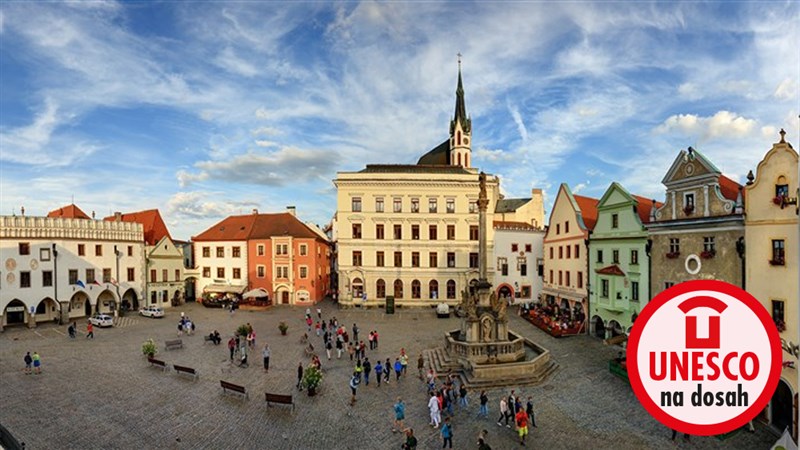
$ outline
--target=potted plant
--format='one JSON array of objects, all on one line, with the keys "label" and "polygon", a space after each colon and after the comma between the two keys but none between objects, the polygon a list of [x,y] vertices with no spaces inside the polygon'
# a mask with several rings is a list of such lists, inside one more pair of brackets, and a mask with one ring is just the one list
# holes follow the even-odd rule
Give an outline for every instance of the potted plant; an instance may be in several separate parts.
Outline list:
[{"label": "potted plant", "polygon": [[242,324],[237,327],[236,332],[237,335],[242,337],[246,337],[249,333],[250,330],[246,324]]},{"label": "potted plant", "polygon": [[688,204],[690,205],[686,205],[683,209],[684,214],[685,212],[685,215],[691,215],[694,210],[694,205]]},{"label": "potted plant", "polygon": [[782,257],[776,257],[778,258],[774,258],[769,261],[770,265],[777,266],[781,266],[785,265],[785,259]]},{"label": "potted plant", "polygon": [[142,353],[148,358],[153,358],[158,350],[156,345],[153,339],[147,339],[142,345]]},{"label": "potted plant", "polygon": [[285,322],[281,321],[278,326],[279,329],[282,335],[286,335],[287,334],[288,326]]},{"label": "potted plant", "polygon": [[786,326],[784,321],[779,319],[777,319],[774,321],[778,332],[783,332],[786,330]]},{"label": "potted plant", "polygon": [[774,204],[779,206],[783,206],[785,197],[782,195],[778,195],[773,198],[773,202]]},{"label": "potted plant", "polygon": [[316,366],[310,365],[305,371],[303,375],[302,381],[302,385],[306,388],[309,396],[314,396],[321,383],[323,377],[321,372]]},{"label": "potted plant", "polygon": [[677,259],[680,254],[680,252],[668,252],[667,254],[666,252],[666,257],[670,259]]}]

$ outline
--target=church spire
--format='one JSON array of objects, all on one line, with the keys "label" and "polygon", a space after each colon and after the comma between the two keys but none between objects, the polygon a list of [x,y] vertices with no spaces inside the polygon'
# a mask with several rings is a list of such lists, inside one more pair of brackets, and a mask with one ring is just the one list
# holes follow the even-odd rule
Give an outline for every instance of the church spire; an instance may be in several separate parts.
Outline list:
[{"label": "church spire", "polygon": [[466,114],[466,110],[464,98],[464,93],[461,70],[461,58],[462,54],[458,53],[458,81],[456,93],[456,99],[455,110],[453,122],[461,121],[463,127],[466,124],[468,119]]}]

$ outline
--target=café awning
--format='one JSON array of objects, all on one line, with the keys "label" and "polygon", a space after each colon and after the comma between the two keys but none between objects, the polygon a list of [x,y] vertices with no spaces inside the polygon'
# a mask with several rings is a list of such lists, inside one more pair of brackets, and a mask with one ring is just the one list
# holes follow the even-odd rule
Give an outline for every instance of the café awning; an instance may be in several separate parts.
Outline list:
[{"label": "caf\u00e9 awning", "polygon": [[244,286],[237,286],[225,284],[211,284],[204,287],[204,292],[211,293],[229,293],[242,294],[246,287]]},{"label": "caf\u00e9 awning", "polygon": [[252,290],[251,290],[243,294],[243,298],[264,298],[269,296],[268,292],[264,289],[262,288],[257,288]]}]

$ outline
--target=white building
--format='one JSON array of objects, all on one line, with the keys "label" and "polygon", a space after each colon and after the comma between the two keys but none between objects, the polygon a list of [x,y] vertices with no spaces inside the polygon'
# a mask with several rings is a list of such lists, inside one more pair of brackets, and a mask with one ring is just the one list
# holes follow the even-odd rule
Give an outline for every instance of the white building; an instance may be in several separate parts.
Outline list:
[{"label": "white building", "polygon": [[[494,259],[495,265],[494,288],[499,298],[509,298],[515,303],[526,303],[534,301],[542,290],[543,280],[539,271],[543,264],[544,214],[543,202],[541,189],[532,189],[532,198],[518,199],[503,199],[498,202],[495,211],[493,226],[494,230]],[[499,220],[504,217],[509,219]]]},{"label": "white building", "polygon": [[58,321],[63,324],[70,320],[86,317],[96,312],[113,313],[123,300],[135,304],[143,295],[144,242],[142,225],[136,223],[110,222],[91,219],[74,204],[51,212],[48,217],[0,216],[0,298],[0,328],[23,323],[33,328],[37,322]]},{"label": "white building", "polygon": [[[157,209],[124,214],[117,212],[114,216],[106,217],[104,221],[141,223],[143,227],[145,247],[145,269],[146,281],[144,297],[148,306],[170,307],[180,305],[184,300],[185,293],[184,270],[184,255],[182,250],[174,243],[164,222]],[[140,305],[124,303],[125,308],[137,310]]]}]

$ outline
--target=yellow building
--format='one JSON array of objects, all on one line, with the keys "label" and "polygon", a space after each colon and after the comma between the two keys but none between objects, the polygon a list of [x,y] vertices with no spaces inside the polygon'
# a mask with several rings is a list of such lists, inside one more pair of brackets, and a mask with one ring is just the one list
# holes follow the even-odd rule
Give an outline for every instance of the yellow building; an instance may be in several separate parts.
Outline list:
[{"label": "yellow building", "polygon": [[750,171],[745,191],[746,290],[758,299],[771,314],[778,327],[784,348],[783,361],[795,363],[783,369],[779,385],[768,408],[762,413],[762,417],[780,432],[788,426],[796,439],[797,435],[797,424],[793,422],[793,399],[797,393],[798,335],[798,269],[797,252],[798,244],[797,192],[798,184],[798,154],[784,138],[785,132],[781,129],[781,140],[773,145],[758,165],[755,178]]},{"label": "yellow building", "polygon": [[[407,306],[424,306],[444,302],[455,305],[461,297],[460,292],[478,277],[479,260],[478,249],[479,229],[477,201],[479,193],[479,171],[471,166],[471,120],[466,114],[461,74],[459,69],[454,118],[450,121],[449,138],[421,157],[416,165],[367,165],[365,169],[355,172],[339,172],[334,182],[337,188],[337,209],[334,228],[337,247],[339,302],[343,305],[383,306],[388,297],[394,297],[396,304]],[[487,175],[488,212],[487,223],[493,223],[495,209],[500,198],[498,177]],[[490,226],[487,231],[488,253],[493,254],[494,230]],[[494,268],[489,266],[489,281],[493,280]]]}]

